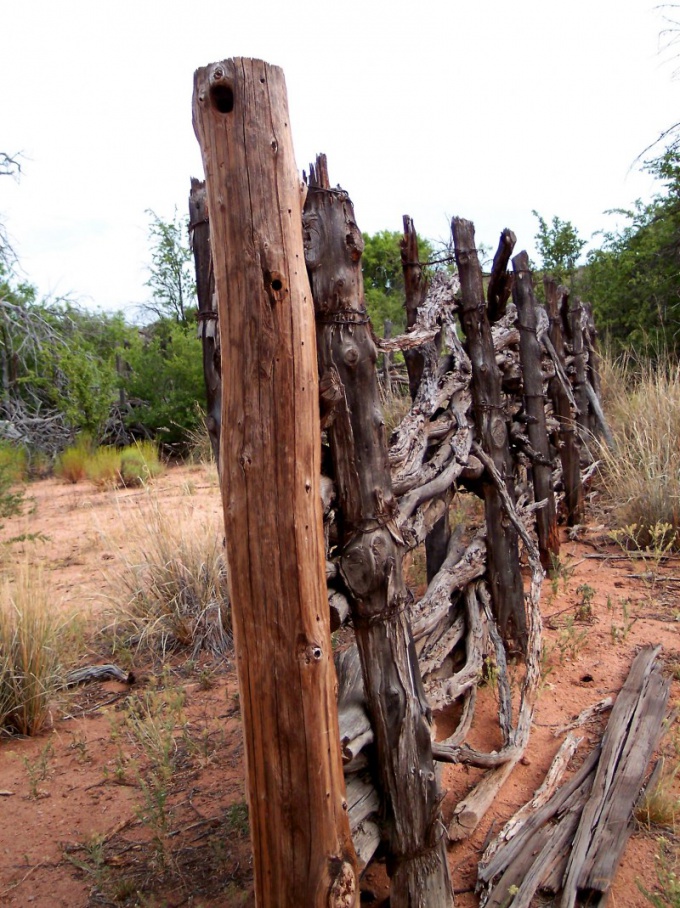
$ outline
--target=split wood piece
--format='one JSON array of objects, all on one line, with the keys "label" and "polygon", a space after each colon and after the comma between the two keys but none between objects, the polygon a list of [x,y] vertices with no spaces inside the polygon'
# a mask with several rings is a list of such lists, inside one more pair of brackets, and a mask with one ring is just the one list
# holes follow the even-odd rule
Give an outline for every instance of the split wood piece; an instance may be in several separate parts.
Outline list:
[{"label": "split wood piece", "polygon": [[356,639],[362,666],[367,709],[373,727],[377,777],[383,805],[392,905],[396,908],[444,908],[453,902],[441,821],[439,788],[432,755],[429,715],[406,611],[406,592],[402,576],[402,540],[396,521],[398,510],[392,489],[376,371],[376,350],[366,312],[360,261],[364,243],[347,192],[331,188],[325,156],[320,155],[311,169],[304,215],[305,254],[317,316],[317,341],[322,403],[335,474],[341,536],[341,572],[349,594]]},{"label": "split wood piece", "polygon": [[330,626],[331,632],[338,630],[345,622],[348,619],[350,611],[350,605],[345,595],[338,591],[329,588],[328,592],[328,596],[330,615]]},{"label": "split wood piece", "polygon": [[[532,277],[527,253],[522,251],[512,261],[515,278],[513,286],[513,299],[517,308],[518,324],[520,331],[519,345],[522,368],[524,407],[527,419],[527,430],[531,447],[537,455],[530,464],[535,502],[545,502],[545,506],[536,511],[536,524],[539,552],[541,563],[546,571],[551,570],[558,556],[560,548],[554,496],[551,479],[552,472],[549,441],[546,427],[545,406],[541,368],[541,349],[537,334],[538,306],[534,294]],[[541,311],[542,317],[547,321],[547,315]]]},{"label": "split wood piece", "polygon": [[[569,397],[558,378],[550,382],[549,391],[553,402],[554,412],[560,426],[559,435],[559,451],[562,469],[567,520],[568,526],[576,526],[584,521],[584,501],[580,469],[580,456],[575,427],[574,415]],[[544,283],[549,319],[549,337],[561,368],[565,369],[565,347],[563,331],[563,312],[568,296],[568,291],[562,287],[558,287],[556,281],[545,278]]]},{"label": "split wood piece", "polygon": [[487,866],[498,849],[517,835],[534,812],[545,805],[554,794],[576,750],[583,739],[569,734],[562,743],[556,754],[542,783],[534,793],[533,798],[519,809],[487,847],[479,863],[483,867]]},{"label": "split wood piece", "polygon": [[513,231],[506,229],[501,232],[498,248],[494,257],[487,291],[488,317],[491,324],[497,322],[505,313],[506,306],[512,292],[513,282],[513,274],[507,270],[509,261],[516,243],[516,237]]},{"label": "split wood piece", "polygon": [[301,192],[293,151],[283,70],[254,59],[234,58],[198,70],[194,78],[193,117],[204,165],[221,339],[223,357],[220,467],[236,656],[243,714],[248,796],[257,906],[348,906],[358,901],[356,859],[350,833],[340,749],[325,575],[324,540],[320,502],[321,446],[313,310],[302,245]]},{"label": "split wood piece", "polygon": [[441,621],[445,619],[449,612],[453,592],[464,589],[467,585],[484,574],[486,566],[486,550],[484,533],[481,529],[463,552],[455,534],[451,538],[447,557],[439,572],[430,584],[422,598],[414,609],[413,624],[413,634],[416,641],[420,640],[435,631]]},{"label": "split wood piece", "polygon": [[614,701],[612,697],[607,697],[600,701],[585,709],[569,723],[554,730],[553,735],[557,737],[576,728],[581,727],[599,716],[603,713],[611,709]]},{"label": "split wood piece", "polygon": [[348,764],[356,758],[363,747],[373,740],[372,728],[367,714],[361,663],[357,646],[353,644],[335,656],[335,664],[338,681],[338,713],[340,740],[343,757],[343,763]]},{"label": "split wood piece", "polygon": [[601,434],[609,448],[613,449],[615,445],[613,437],[600,402],[602,397],[601,378],[601,358],[598,347],[598,334],[594,318],[592,304],[584,301],[582,305],[584,313],[584,342],[587,352],[587,383],[586,388],[594,422],[593,430]]},{"label": "split wood piece", "polygon": [[[496,365],[490,325],[485,310],[482,273],[475,245],[474,224],[461,218],[453,218],[452,225],[455,255],[460,277],[462,298],[461,318],[472,368],[471,390],[476,428],[483,447],[489,454],[496,468],[505,481],[511,483],[513,470],[503,409],[500,373]],[[495,615],[505,641],[515,640],[524,652],[527,645],[527,632],[522,581],[519,565],[517,531],[504,519],[503,506],[494,482],[482,478],[487,532],[487,571]]]},{"label": "split wood piece", "polygon": [[661,669],[656,660],[661,646],[644,646],[636,656],[626,681],[616,700],[602,743],[602,750],[590,798],[584,809],[569,857],[560,904],[561,908],[573,908],[578,897],[587,898],[590,904],[598,904],[605,896],[611,885],[613,876],[632,828],[632,816],[647,766],[660,737],[671,681],[664,681]]},{"label": "split wood piece", "polygon": [[221,419],[221,360],[217,305],[213,267],[210,245],[210,230],[205,183],[192,177],[189,201],[189,218],[190,240],[194,258],[198,307],[199,336],[202,346],[204,379],[206,392],[206,425],[215,461],[219,469],[219,450]]},{"label": "split wood piece", "polygon": [[104,665],[93,665],[73,670],[67,673],[64,684],[65,687],[69,687],[84,683],[88,683],[93,681],[114,680],[131,685],[135,682],[135,675],[131,672],[125,671],[113,664],[106,664]]},{"label": "split wood piece", "polygon": [[349,820],[360,873],[364,870],[380,844],[380,829],[378,823],[380,804],[378,795],[369,775],[364,772],[347,777],[347,799]]},{"label": "split wood piece", "polygon": [[488,862],[482,860],[478,867],[478,879],[482,885],[490,885],[494,880],[498,880],[516,860],[522,860],[522,856],[533,852],[531,842],[538,831],[566,809],[573,795],[578,795],[584,784],[589,777],[593,778],[600,751],[599,745],[588,756],[578,771],[541,807],[531,814],[512,838],[495,848],[491,844],[492,856]]},{"label": "split wood piece", "polygon": [[435,672],[430,672],[431,678],[424,676],[426,694],[429,702],[434,710],[440,709],[454,702],[469,689],[477,685],[481,679],[486,642],[486,624],[483,608],[478,598],[475,584],[470,584],[465,591],[465,609],[467,632],[465,640],[466,658],[465,664],[459,671],[448,677],[442,678]]}]

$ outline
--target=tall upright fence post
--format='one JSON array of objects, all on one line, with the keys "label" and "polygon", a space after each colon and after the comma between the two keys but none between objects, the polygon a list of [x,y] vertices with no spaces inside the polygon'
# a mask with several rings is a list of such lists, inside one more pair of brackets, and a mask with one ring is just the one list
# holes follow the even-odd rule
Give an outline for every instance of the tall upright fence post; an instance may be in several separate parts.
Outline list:
[{"label": "tall upright fence post", "polygon": [[237,664],[241,696],[257,906],[350,907],[358,903],[356,860],[350,835],[340,750],[325,574],[325,559],[320,490],[320,425],[314,315],[302,244],[301,190],[294,159],[283,70],[254,59],[234,58],[197,70],[194,78],[193,117],[204,164],[223,361],[222,389],[221,482]]},{"label": "tall upright fence post", "polygon": [[[509,494],[515,496],[507,428],[503,409],[500,371],[497,367],[490,325],[487,316],[482,274],[475,243],[474,225],[470,221],[454,217],[452,224],[455,255],[461,282],[461,318],[472,368],[471,388],[475,421],[481,444],[507,485]],[[507,519],[499,492],[491,479],[483,478],[483,487],[487,533],[487,558],[489,583],[494,610],[499,627],[506,640],[513,639],[525,650],[527,633],[523,586],[520,570],[517,532]]]}]

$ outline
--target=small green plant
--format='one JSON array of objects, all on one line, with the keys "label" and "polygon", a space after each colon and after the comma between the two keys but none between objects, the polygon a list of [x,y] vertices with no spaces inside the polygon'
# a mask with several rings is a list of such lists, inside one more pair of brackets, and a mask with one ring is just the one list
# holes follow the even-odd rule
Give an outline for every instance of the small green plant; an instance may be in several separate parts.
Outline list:
[{"label": "small green plant", "polygon": [[226,811],[226,820],[227,828],[245,838],[249,835],[249,828],[248,809],[245,801],[241,801],[229,806]]},{"label": "small green plant", "polygon": [[89,751],[87,738],[83,731],[73,734],[69,748],[75,753],[77,762],[83,764],[92,763],[92,757]]},{"label": "small green plant", "polygon": [[666,838],[662,837],[658,839],[658,849],[655,860],[658,880],[658,892],[649,892],[640,883],[636,885],[654,908],[680,908],[680,860],[676,849]]},{"label": "small green plant", "polygon": [[577,604],[574,617],[577,622],[584,623],[588,623],[592,622],[594,616],[592,606],[595,594],[595,589],[586,583],[578,586],[576,591],[580,598],[580,600]]},{"label": "small green plant", "polygon": [[663,768],[658,782],[650,789],[646,790],[635,812],[636,820],[648,828],[659,827],[675,832],[680,816],[680,799],[673,792],[673,786],[676,780],[680,766],[676,766],[667,771]]},{"label": "small green plant", "polygon": [[553,599],[558,595],[560,583],[562,584],[562,590],[566,593],[569,582],[574,574],[575,568],[568,559],[563,561],[559,555],[552,552],[550,554],[550,566],[548,573],[550,579],[552,598]]},{"label": "small green plant", "polygon": [[630,612],[631,601],[627,598],[619,601],[621,617],[619,621],[616,616],[616,609],[612,603],[610,598],[608,598],[608,608],[612,614],[612,619],[610,628],[610,632],[612,643],[616,644],[625,642],[637,618],[631,617]]},{"label": "small green plant", "polygon": [[14,578],[6,577],[0,589],[0,727],[25,735],[36,735],[48,721],[50,702],[61,685],[60,663],[63,649],[64,624],[58,622],[55,616],[53,596],[40,572],[26,564],[21,567]]},{"label": "small green plant", "polygon": [[37,799],[46,795],[39,787],[39,784],[47,779],[49,774],[49,762],[54,754],[54,750],[51,740],[48,740],[34,761],[30,760],[26,757],[21,758],[28,776],[29,788],[29,796],[33,799]]},{"label": "small green plant", "polygon": [[86,462],[86,476],[100,489],[114,488],[120,483],[120,453],[113,447],[100,447]]},{"label": "small green plant", "polygon": [[564,626],[560,631],[555,646],[560,655],[560,662],[564,662],[565,658],[575,659],[579,654],[586,642],[588,633],[586,629],[579,631],[576,630],[574,616],[568,616],[565,620]]},{"label": "small green plant", "polygon": [[67,482],[75,484],[84,480],[87,475],[87,466],[88,460],[91,456],[91,451],[84,445],[77,444],[75,446],[65,449],[59,457],[55,465],[55,475]]},{"label": "small green plant", "polygon": [[0,445],[0,519],[15,516],[21,513],[24,503],[24,488],[18,485],[24,480],[26,473],[26,457],[24,449],[19,446],[13,445],[3,441]]}]

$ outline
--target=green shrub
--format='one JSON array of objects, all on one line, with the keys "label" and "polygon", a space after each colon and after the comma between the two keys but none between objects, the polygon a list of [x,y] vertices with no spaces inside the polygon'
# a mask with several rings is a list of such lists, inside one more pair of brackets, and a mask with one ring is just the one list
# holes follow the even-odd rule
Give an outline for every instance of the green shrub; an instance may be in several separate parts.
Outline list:
[{"label": "green shrub", "polygon": [[13,580],[5,577],[0,594],[0,728],[26,735],[33,735],[39,732],[48,718],[50,703],[60,684],[60,640],[62,628],[55,619],[53,608],[53,595],[41,575],[24,565]]},{"label": "green shrub", "polygon": [[24,489],[16,486],[25,478],[27,458],[25,449],[8,442],[0,442],[0,518],[10,517],[21,513],[24,501]]}]

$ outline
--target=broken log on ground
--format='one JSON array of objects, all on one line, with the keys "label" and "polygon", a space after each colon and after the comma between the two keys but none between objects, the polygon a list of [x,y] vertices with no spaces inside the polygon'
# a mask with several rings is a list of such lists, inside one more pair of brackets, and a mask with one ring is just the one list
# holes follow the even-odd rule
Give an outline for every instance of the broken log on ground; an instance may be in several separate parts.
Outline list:
[{"label": "broken log on ground", "polygon": [[578,772],[545,803],[523,807],[490,846],[479,865],[478,880],[485,889],[481,903],[489,908],[529,908],[536,893],[543,890],[558,897],[560,908],[573,908],[577,904],[599,905],[604,903],[633,824],[633,816],[645,773],[660,737],[671,683],[663,679],[661,668],[656,660],[660,647],[644,646],[635,658],[623,687],[618,696],[600,745],[590,754]]}]

